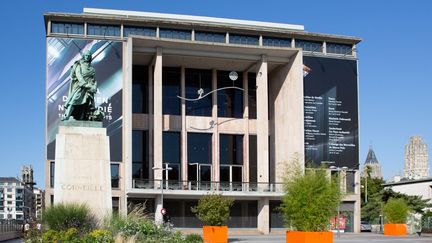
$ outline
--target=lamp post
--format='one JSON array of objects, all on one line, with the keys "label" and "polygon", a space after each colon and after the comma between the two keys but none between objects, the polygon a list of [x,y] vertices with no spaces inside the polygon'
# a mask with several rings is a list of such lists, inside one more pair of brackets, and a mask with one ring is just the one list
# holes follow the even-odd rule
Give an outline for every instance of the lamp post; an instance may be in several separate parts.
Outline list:
[{"label": "lamp post", "polygon": [[151,169],[155,171],[157,170],[161,170],[162,172],[161,185],[160,183],[161,189],[161,210],[160,209],[158,213],[162,214],[161,215],[161,225],[163,222],[163,216],[161,211],[164,207],[163,206],[164,195],[163,192],[163,172],[166,171],[172,170],[172,167],[168,167],[168,165],[167,163],[165,168],[158,167],[154,167]]},{"label": "lamp post", "polygon": [[[340,238],[340,227],[339,223],[340,217],[340,203],[339,203],[337,211],[336,228],[337,226],[337,237]],[[332,171],[336,171],[338,172],[338,176],[340,177],[340,172],[344,171],[344,172],[348,170],[348,167],[345,166],[341,167],[331,166],[328,168]],[[339,178],[339,187],[340,187],[341,182],[341,178]]]}]

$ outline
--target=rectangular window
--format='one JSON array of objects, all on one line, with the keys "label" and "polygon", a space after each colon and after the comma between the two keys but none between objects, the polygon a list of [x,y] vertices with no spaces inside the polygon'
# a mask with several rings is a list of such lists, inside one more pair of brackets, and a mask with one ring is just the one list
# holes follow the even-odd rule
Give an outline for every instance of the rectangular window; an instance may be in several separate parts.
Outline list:
[{"label": "rectangular window", "polygon": [[147,27],[129,26],[124,26],[124,30],[123,35],[124,37],[128,37],[130,35],[150,36],[156,37],[156,28],[152,27]]},{"label": "rectangular window", "polygon": [[148,131],[138,130],[133,130],[132,135],[132,179],[149,179],[149,170],[151,166],[148,159],[149,144]]},{"label": "rectangular window", "polygon": [[111,188],[119,188],[120,175],[119,174],[119,164],[112,164],[110,165],[111,173]]},{"label": "rectangular window", "polygon": [[244,35],[234,34],[230,34],[229,37],[229,43],[233,44],[250,45],[259,45],[259,38],[258,36]]},{"label": "rectangular window", "polygon": [[120,198],[118,197],[112,197],[112,208],[113,212],[112,210],[113,215],[118,215],[119,213]]},{"label": "rectangular window", "polygon": [[349,193],[354,193],[355,191],[355,172],[353,171],[347,171],[346,174],[346,192]]},{"label": "rectangular window", "polygon": [[[190,69],[185,69],[185,92],[186,98],[193,99],[199,97],[198,91],[202,89],[203,95],[207,94],[212,91],[212,70]],[[191,116],[212,116],[212,95],[208,95],[203,98],[193,101],[186,101],[186,115]]]},{"label": "rectangular window", "polygon": [[255,135],[249,135],[249,181],[252,182],[257,182],[257,136]]},{"label": "rectangular window", "polygon": [[219,140],[220,148],[219,150],[220,154],[220,164],[238,165],[242,165],[243,163],[243,135],[220,134],[220,142]]},{"label": "rectangular window", "polygon": [[164,67],[162,76],[163,82],[162,80],[163,88],[162,86],[163,98],[162,102],[163,108],[163,114],[176,115],[181,115],[181,103],[178,97],[180,94],[180,81],[181,75],[180,68]]},{"label": "rectangular window", "polygon": [[54,188],[55,178],[55,162],[51,161],[50,164],[50,187],[53,188]]},{"label": "rectangular window", "polygon": [[224,33],[207,32],[199,31],[195,31],[195,40],[197,41],[210,42],[214,42],[225,43],[226,34]]},{"label": "rectangular window", "polygon": [[12,192],[12,188],[8,188],[7,191],[8,192]]},{"label": "rectangular window", "polygon": [[256,119],[257,117],[257,112],[256,114],[257,109],[256,107],[257,103],[256,96],[256,73],[248,73],[248,105],[249,115],[249,119]]},{"label": "rectangular window", "polygon": [[52,22],[51,25],[51,33],[71,34],[79,35],[83,35],[84,33],[84,24],[82,23],[75,23],[57,22]]},{"label": "rectangular window", "polygon": [[243,91],[236,88],[243,88],[243,82],[242,73],[238,73],[238,77],[236,81],[232,81],[229,76],[230,71],[217,71],[217,89],[225,88],[217,92],[218,112],[218,117],[222,117],[243,118]]},{"label": "rectangular window", "polygon": [[168,29],[167,29],[161,28],[159,32],[160,38],[178,39],[187,40],[191,40],[191,31],[189,30]]},{"label": "rectangular window", "polygon": [[297,40],[296,38],[295,43],[296,48],[301,48],[304,50],[302,51],[318,52],[322,52],[322,42],[313,41],[301,40]]},{"label": "rectangular window", "polygon": [[120,26],[116,25],[110,25],[92,24],[88,24],[87,27],[87,35],[91,35],[108,36],[120,36]]},{"label": "rectangular window", "polygon": [[12,195],[8,194],[10,195],[6,195],[8,196],[6,197],[11,199],[12,197]]},{"label": "rectangular window", "polygon": [[[167,164],[172,169],[168,171],[163,171],[163,180],[180,180],[181,176],[181,165],[180,167],[181,161],[181,147],[180,132],[163,132],[163,162],[165,169]],[[168,179],[167,177],[168,174]]]},{"label": "rectangular window", "polygon": [[291,47],[291,39],[287,38],[283,38],[267,37],[263,37],[263,46],[267,46],[282,47]]},{"label": "rectangular window", "polygon": [[352,45],[347,44],[329,43],[327,41],[326,45],[326,49],[327,53],[341,54],[344,55],[352,55]]},{"label": "rectangular window", "polygon": [[212,161],[212,134],[200,133],[187,133],[188,167],[188,181],[211,181]]},{"label": "rectangular window", "polygon": [[148,100],[149,94],[148,89],[148,66],[135,65],[133,66],[132,83],[132,113],[148,113]]},{"label": "rectangular window", "polygon": [[54,203],[54,195],[50,195],[50,205],[52,206]]}]

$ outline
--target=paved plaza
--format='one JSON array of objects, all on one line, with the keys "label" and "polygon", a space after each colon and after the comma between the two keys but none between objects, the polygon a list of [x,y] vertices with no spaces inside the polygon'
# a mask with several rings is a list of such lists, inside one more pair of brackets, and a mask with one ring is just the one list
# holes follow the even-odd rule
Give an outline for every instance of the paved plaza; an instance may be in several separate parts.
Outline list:
[{"label": "paved plaza", "polygon": [[[384,236],[380,234],[369,233],[365,233],[357,234],[345,233],[347,234],[341,234],[339,239],[335,233],[334,240],[335,243],[356,243],[365,242],[372,243],[376,242],[383,243],[396,243],[409,242],[411,243],[432,242],[432,236],[425,236],[419,237],[416,235],[411,235],[404,237],[396,237]],[[281,243],[285,243],[285,235],[280,234],[276,235],[249,235],[241,236],[241,235],[229,237],[229,242],[232,243],[240,242],[243,243],[259,243],[264,242]]]}]

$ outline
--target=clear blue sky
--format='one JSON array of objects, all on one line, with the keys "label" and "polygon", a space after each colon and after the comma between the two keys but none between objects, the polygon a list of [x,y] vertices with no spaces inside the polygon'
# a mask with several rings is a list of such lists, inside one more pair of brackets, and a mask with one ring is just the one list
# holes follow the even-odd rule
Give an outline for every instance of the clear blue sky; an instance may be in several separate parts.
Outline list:
[{"label": "clear blue sky", "polygon": [[311,1],[265,0],[263,4],[250,0],[222,0],[216,1],[194,0],[137,0],[133,1],[105,0],[25,0],[2,1],[0,15],[2,56],[0,68],[1,73],[0,118],[1,135],[0,144],[0,176],[17,176],[23,164],[33,164],[35,171],[35,177],[39,186],[44,187],[44,128],[45,110],[44,106],[45,86],[45,34],[43,12],[65,12],[80,13],[84,7],[104,8],[184,14],[297,24],[305,25],[305,31],[358,36],[364,40],[358,46],[359,57],[360,91],[360,160],[363,165],[369,144],[372,144],[379,160],[382,164],[386,179],[403,169],[404,146],[412,135],[422,135],[432,148],[432,77],[432,44],[432,1],[425,0],[409,1],[348,1],[344,0],[330,1]]}]

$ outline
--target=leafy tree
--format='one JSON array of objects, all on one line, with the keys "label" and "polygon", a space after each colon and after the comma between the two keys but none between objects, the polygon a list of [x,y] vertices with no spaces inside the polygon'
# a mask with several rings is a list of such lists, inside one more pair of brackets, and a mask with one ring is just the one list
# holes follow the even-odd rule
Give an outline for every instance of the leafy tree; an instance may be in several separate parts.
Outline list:
[{"label": "leafy tree", "polygon": [[314,232],[327,231],[330,219],[336,214],[336,210],[341,200],[341,193],[338,178],[330,179],[324,169],[315,169],[311,170],[306,170],[305,173],[291,173],[290,177],[287,178],[285,184],[285,194],[283,197],[280,209],[285,220],[289,227],[299,231],[310,231]]},{"label": "leafy tree", "polygon": [[409,210],[408,206],[404,199],[398,198],[399,199],[394,198],[390,198],[387,202],[384,207],[384,212],[386,223],[395,224],[405,224],[408,216]]},{"label": "leafy tree", "polygon": [[206,224],[212,226],[220,226],[225,225],[229,218],[230,214],[230,208],[233,204],[233,200],[222,196],[221,194],[207,194],[200,199],[197,206],[191,208],[192,212],[196,214],[199,219]]}]

